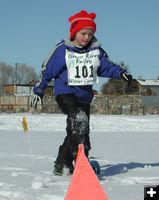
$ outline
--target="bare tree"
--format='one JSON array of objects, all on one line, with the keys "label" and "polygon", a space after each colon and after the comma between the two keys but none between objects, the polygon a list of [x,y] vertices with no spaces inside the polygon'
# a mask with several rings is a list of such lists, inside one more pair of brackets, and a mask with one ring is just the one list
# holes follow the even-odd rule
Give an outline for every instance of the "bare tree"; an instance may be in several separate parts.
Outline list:
[{"label": "bare tree", "polygon": [[[110,78],[107,83],[106,83],[103,85],[101,90],[102,94],[123,94],[127,93],[127,83],[124,81],[112,78]],[[117,62],[116,64],[121,66],[124,70],[125,68],[129,73],[129,67],[128,65],[124,65],[126,64],[122,61],[118,64]]]},{"label": "bare tree", "polygon": [[140,75],[139,74],[138,80],[142,80],[142,76]]},{"label": "bare tree", "polygon": [[0,62],[0,81],[1,85],[10,84],[26,84],[33,80],[37,80],[37,74],[34,68],[29,66],[26,64],[16,64],[16,67],[10,66],[12,65],[7,64],[4,62]]},{"label": "bare tree", "polygon": [[26,84],[33,80],[37,80],[37,73],[36,73],[34,68],[29,66],[26,64],[16,64],[16,67],[14,69],[14,82],[18,84]]},{"label": "bare tree", "polygon": [[123,81],[116,79],[110,78],[108,81],[108,82],[103,85],[101,90],[102,94],[125,94],[127,90],[127,83]]},{"label": "bare tree", "polygon": [[13,78],[14,80],[13,76],[13,72],[14,70],[12,66],[3,62],[0,62],[0,73],[1,83],[2,85],[7,84],[9,84],[13,83]]}]

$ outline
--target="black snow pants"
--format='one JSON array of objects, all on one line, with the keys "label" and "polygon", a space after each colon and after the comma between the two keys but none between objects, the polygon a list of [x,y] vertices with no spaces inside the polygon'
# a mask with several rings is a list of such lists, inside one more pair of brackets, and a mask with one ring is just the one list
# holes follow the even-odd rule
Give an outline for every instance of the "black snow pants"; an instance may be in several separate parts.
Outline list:
[{"label": "black snow pants", "polygon": [[79,143],[83,143],[86,156],[88,157],[88,153],[91,148],[89,134],[89,128],[90,108],[90,104],[86,104],[80,103],[75,95],[69,94],[61,94],[56,97],[56,100],[62,112],[67,115],[67,119],[66,120],[67,125],[66,130],[67,134],[62,145],[59,148],[58,156],[57,157],[56,162],[59,162],[63,164],[67,164],[72,163],[73,160],[75,160],[77,153]]}]

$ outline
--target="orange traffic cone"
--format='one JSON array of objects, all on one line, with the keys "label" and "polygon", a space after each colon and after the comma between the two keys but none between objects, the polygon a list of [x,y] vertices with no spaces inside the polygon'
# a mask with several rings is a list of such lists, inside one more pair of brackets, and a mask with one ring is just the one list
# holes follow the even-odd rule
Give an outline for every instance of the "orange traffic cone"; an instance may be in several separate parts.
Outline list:
[{"label": "orange traffic cone", "polygon": [[78,150],[75,167],[71,182],[68,189],[67,193],[65,197],[65,200],[108,200],[108,198],[105,193],[99,182],[97,177],[88,160],[84,152],[83,144],[80,144]]}]

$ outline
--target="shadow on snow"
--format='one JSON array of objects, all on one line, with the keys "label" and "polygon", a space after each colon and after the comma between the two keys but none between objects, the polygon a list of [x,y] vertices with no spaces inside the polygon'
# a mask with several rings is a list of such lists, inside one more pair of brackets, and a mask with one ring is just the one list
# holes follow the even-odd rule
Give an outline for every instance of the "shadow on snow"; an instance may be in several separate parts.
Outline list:
[{"label": "shadow on snow", "polygon": [[134,169],[137,168],[155,167],[159,167],[159,163],[141,163],[132,162],[128,163],[122,163],[109,165],[105,165],[101,166],[101,172],[99,176],[100,181],[101,180],[106,178],[103,177],[113,176],[118,174],[122,174],[128,172],[128,170]]}]

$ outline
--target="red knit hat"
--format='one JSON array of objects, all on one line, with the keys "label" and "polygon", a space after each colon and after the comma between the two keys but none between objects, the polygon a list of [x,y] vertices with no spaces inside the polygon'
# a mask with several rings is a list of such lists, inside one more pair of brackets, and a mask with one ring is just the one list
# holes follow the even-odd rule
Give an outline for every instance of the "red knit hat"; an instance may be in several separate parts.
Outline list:
[{"label": "red knit hat", "polygon": [[71,25],[70,30],[70,39],[73,40],[75,35],[78,31],[82,29],[89,28],[93,30],[95,33],[96,29],[96,25],[94,21],[95,17],[96,19],[96,14],[94,13],[87,13],[87,11],[83,10],[81,10],[81,11],[77,13],[70,17],[69,17],[68,21],[69,21]]}]

